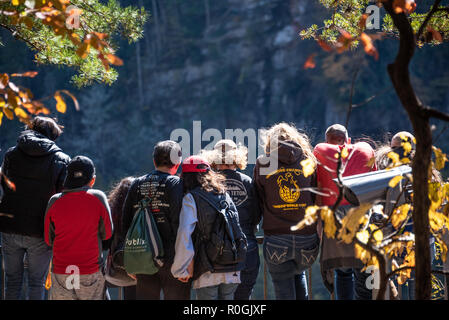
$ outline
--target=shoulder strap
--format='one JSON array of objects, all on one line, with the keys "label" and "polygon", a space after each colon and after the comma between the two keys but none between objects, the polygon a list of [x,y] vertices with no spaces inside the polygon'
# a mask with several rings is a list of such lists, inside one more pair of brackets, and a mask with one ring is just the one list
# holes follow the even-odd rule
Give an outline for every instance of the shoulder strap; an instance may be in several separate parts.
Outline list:
[{"label": "shoulder strap", "polygon": [[233,248],[234,254],[235,254],[236,247],[234,234],[233,229],[230,225],[230,221],[227,210],[229,207],[228,199],[228,195],[226,193],[225,196],[226,198],[219,201],[214,201],[205,195],[204,191],[200,190],[192,190],[191,192],[198,195],[199,196],[207,202],[213,207],[222,215],[225,220],[226,224],[226,229],[231,240]]}]

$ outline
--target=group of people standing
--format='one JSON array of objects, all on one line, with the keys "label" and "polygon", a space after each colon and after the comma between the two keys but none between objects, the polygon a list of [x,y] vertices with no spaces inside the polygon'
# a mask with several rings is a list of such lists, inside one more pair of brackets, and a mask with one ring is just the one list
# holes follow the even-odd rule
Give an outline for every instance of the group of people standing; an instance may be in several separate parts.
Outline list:
[{"label": "group of people standing", "polygon": [[[334,156],[345,147],[349,154],[343,161],[343,177],[377,170],[386,160],[366,142],[352,143],[344,126],[332,125],[326,130],[324,142],[312,147],[308,137],[291,125],[284,123],[275,124],[266,133],[265,154],[257,159],[252,178],[241,172],[247,165],[247,148],[229,140],[220,140],[212,150],[204,150],[199,154],[182,159],[182,151],[178,143],[168,140],[154,145],[153,158],[155,170],[140,177],[125,177],[107,195],[93,188],[95,181],[95,166],[89,158],[80,155],[70,159],[54,142],[63,130],[53,119],[37,116],[19,137],[17,145],[6,151],[2,166],[2,186],[4,194],[0,204],[0,230],[2,234],[2,253],[5,264],[6,282],[6,299],[20,299],[23,284],[24,258],[28,261],[28,299],[43,299],[47,274],[51,272],[50,299],[105,299],[107,285],[103,249],[114,251],[125,240],[139,202],[147,196],[150,200],[147,206],[156,223],[164,248],[163,265],[155,274],[128,274],[136,285],[124,287],[125,299],[191,299],[193,291],[199,299],[250,300],[259,270],[260,260],[256,234],[260,222],[264,233],[263,256],[272,280],[276,299],[308,299],[305,271],[316,261],[321,247],[321,270],[335,290],[337,299],[372,299],[372,293],[365,285],[368,274],[361,271],[363,265],[354,256],[354,247],[325,237],[320,220],[297,231],[291,228],[304,218],[305,209],[313,204],[333,206],[339,190],[335,184],[337,162]],[[210,201],[221,201],[238,212],[239,224],[246,238],[246,259],[236,267],[210,263],[204,250],[200,250],[201,244],[210,240],[210,233],[217,214]],[[301,163],[307,159],[316,170],[312,175],[305,175]],[[401,146],[402,132],[393,138],[388,151]],[[352,205],[343,200],[338,213],[343,215]],[[74,270],[80,276],[77,286],[72,282]],[[266,170],[274,160],[276,169],[266,174]],[[412,134],[405,133],[414,148]],[[6,179],[14,183],[16,188],[11,188]]]}]

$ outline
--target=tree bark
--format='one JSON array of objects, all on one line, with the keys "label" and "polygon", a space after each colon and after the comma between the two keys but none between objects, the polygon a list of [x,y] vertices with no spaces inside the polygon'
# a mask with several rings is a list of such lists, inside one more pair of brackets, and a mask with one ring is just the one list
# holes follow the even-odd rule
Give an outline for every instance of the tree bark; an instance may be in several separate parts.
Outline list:
[{"label": "tree bark", "polygon": [[429,237],[430,237],[428,211],[430,205],[430,201],[428,197],[428,169],[430,164],[432,149],[432,136],[429,123],[429,115],[427,115],[421,103],[418,99],[411,84],[409,72],[409,64],[413,56],[416,45],[415,35],[409,21],[404,13],[396,14],[393,9],[392,5],[392,1],[384,3],[386,10],[392,18],[395,26],[399,31],[400,39],[400,44],[398,53],[394,62],[388,66],[388,72],[396,92],[404,108],[407,112],[413,127],[414,133],[416,140],[416,151],[412,165],[413,179],[413,224],[415,236],[415,255],[417,258],[415,272],[416,281],[415,296],[417,300],[428,300],[431,296],[431,267]]}]

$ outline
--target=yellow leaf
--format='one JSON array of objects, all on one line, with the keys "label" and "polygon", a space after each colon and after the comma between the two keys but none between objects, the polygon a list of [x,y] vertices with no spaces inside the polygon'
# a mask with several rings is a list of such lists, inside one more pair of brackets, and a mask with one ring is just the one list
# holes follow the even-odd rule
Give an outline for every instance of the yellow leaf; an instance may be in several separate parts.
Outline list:
[{"label": "yellow leaf", "polygon": [[19,0],[12,0],[12,4],[15,6],[18,6],[19,4]]},{"label": "yellow leaf", "polygon": [[66,111],[66,104],[63,99],[60,93],[58,92],[56,92],[54,96],[54,97],[57,102],[56,107],[57,111],[61,113],[65,113]]},{"label": "yellow leaf", "polygon": [[21,108],[15,108],[14,111],[17,117],[22,118],[29,118],[29,115]]},{"label": "yellow leaf", "polygon": [[391,188],[395,188],[398,183],[403,179],[403,176],[399,176],[401,175],[397,176],[396,176],[389,181],[389,187]]},{"label": "yellow leaf", "polygon": [[359,228],[361,224],[365,224],[368,220],[366,216],[367,211],[373,206],[369,203],[362,203],[359,207],[351,208],[346,215],[341,221],[342,225],[341,229],[339,231],[338,238],[344,242],[348,244],[352,242],[355,235]]},{"label": "yellow leaf", "polygon": [[311,158],[303,160],[300,163],[303,169],[303,174],[306,178],[314,173],[315,169],[315,165]]},{"label": "yellow leaf", "polygon": [[410,142],[402,142],[401,144],[404,150],[404,154],[402,155],[406,156],[411,152],[412,148],[412,146]]},{"label": "yellow leaf", "polygon": [[388,158],[390,158],[392,160],[393,164],[394,165],[398,163],[399,161],[400,163],[399,159],[399,155],[395,152],[392,151],[387,154]]},{"label": "yellow leaf", "polygon": [[331,210],[327,207],[323,207],[321,210],[321,219],[323,220],[324,224],[324,231],[327,237],[332,239],[336,237],[335,236],[336,228],[334,215],[332,210]]},{"label": "yellow leaf", "polygon": [[373,235],[374,240],[379,244],[383,239],[383,232],[380,230],[378,230],[374,232]]},{"label": "yellow leaf", "polygon": [[348,151],[346,147],[344,147],[341,151],[341,155],[342,159],[344,159],[348,157]]},{"label": "yellow leaf", "polygon": [[366,230],[365,230],[358,232],[356,235],[357,237],[362,243],[367,244],[367,243],[369,239],[369,232]]},{"label": "yellow leaf", "polygon": [[9,120],[13,120],[14,116],[12,111],[8,108],[3,108],[3,111],[6,116]]},{"label": "yellow leaf", "polygon": [[411,206],[410,204],[406,203],[396,208],[392,215],[391,220],[393,227],[397,229],[407,217],[408,214],[410,210]]},{"label": "yellow leaf", "polygon": [[317,217],[317,212],[319,208],[318,206],[310,206],[306,208],[304,218],[296,225],[289,228],[293,231],[299,230],[307,226],[311,225],[316,221]]},{"label": "yellow leaf", "polygon": [[433,146],[432,146],[435,156],[435,168],[438,170],[442,170],[446,164],[444,163],[448,161],[446,154],[445,154],[441,151],[442,150]]}]

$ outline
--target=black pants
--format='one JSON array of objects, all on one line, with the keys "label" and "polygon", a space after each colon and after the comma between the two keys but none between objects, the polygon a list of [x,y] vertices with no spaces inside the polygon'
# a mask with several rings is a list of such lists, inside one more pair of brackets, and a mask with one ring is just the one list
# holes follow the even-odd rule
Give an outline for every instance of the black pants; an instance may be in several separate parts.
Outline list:
[{"label": "black pants", "polygon": [[164,299],[167,300],[190,300],[191,290],[191,280],[187,283],[183,283],[172,276],[170,269],[171,265],[162,267],[156,274],[152,275],[137,274],[136,300],[160,300],[160,292],[163,291]]}]

